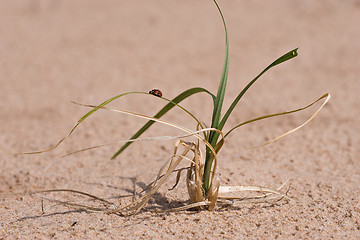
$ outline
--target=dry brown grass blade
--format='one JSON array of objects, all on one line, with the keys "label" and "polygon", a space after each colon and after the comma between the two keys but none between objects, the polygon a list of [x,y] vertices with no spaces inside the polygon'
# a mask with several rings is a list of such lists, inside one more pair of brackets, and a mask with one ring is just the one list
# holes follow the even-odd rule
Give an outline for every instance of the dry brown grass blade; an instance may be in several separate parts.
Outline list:
[{"label": "dry brown grass blade", "polygon": [[[190,151],[193,146],[180,140],[176,143],[175,149],[175,153],[172,160],[170,162],[168,170],[166,172],[148,192],[143,196],[135,201],[123,207],[114,210],[106,211],[109,213],[134,214],[138,213],[147,203],[149,200],[158,190],[173,172],[183,159],[183,155],[184,156]],[[180,144],[182,144],[185,148],[183,152],[179,155],[175,161],[175,158],[177,149]]]},{"label": "dry brown grass blade", "polygon": [[53,199],[45,197],[40,197],[51,202],[59,203],[58,204],[73,208],[75,208],[78,210],[80,210],[90,212],[102,212],[108,210],[108,208],[101,208],[93,207],[86,205],[64,201]]},{"label": "dry brown grass blade", "polygon": [[180,207],[169,209],[168,209],[164,211],[156,211],[157,213],[168,212],[175,212],[187,210],[191,209],[195,209],[200,207],[209,206],[210,204],[210,202],[205,200],[206,201],[197,202]]},{"label": "dry brown grass blade", "polygon": [[88,197],[103,203],[106,204],[113,206],[115,208],[117,208],[116,204],[107,200],[103,198],[98,197],[94,195],[81,191],[69,189],[49,189],[45,190],[34,191],[24,192],[12,193],[0,194],[1,195],[9,195],[7,196],[16,195],[31,195],[45,193],[64,192],[68,192],[86,196],[87,197]]},{"label": "dry brown grass blade", "polygon": [[115,209],[116,208],[118,207],[113,203],[107,200],[96,196],[88,193],[76,190],[68,189],[51,189],[49,190],[42,190],[34,192],[28,193],[29,194],[45,193],[58,192],[69,192],[78,194],[88,196],[86,197],[94,198],[92,199],[97,200],[106,204],[112,205]]},{"label": "dry brown grass blade", "polygon": [[220,186],[219,182],[216,183],[217,185],[214,192],[211,194],[209,198],[210,204],[208,208],[209,211],[212,211],[215,207],[218,199],[218,195]]},{"label": "dry brown grass blade", "polygon": [[186,184],[187,182],[187,188],[190,199],[190,202],[193,203],[200,202],[204,200],[204,192],[202,188],[201,181],[197,180],[200,178],[200,174],[199,174],[196,172],[194,164],[191,164],[187,174],[187,179]]},{"label": "dry brown grass blade", "polygon": [[165,136],[147,137],[143,137],[143,138],[120,140],[108,143],[88,147],[62,155],[61,157],[66,157],[75,154],[99,148],[118,144],[122,144],[128,142],[136,142],[141,141],[139,142],[146,141],[165,141],[177,139],[181,139],[193,136],[198,134],[203,133],[210,131],[214,131],[214,129],[210,128],[205,128],[207,129],[203,129],[186,134],[171,136]]},{"label": "dry brown grass blade", "polygon": [[[182,171],[186,169],[189,169],[187,168],[182,168],[177,171],[177,172],[175,184],[173,185],[174,186],[168,189],[170,191],[174,189],[175,189],[175,188],[178,184],[180,180]],[[175,169],[174,171],[176,171]]]},{"label": "dry brown grass blade", "polygon": [[[109,201],[103,198],[98,197],[94,195],[81,191],[69,189],[48,189],[50,190],[45,190],[26,192],[16,193],[0,194],[3,195],[27,195],[42,194],[47,193],[64,192],[68,192],[83,195],[97,201],[101,202],[102,204],[111,206],[115,209],[117,209],[118,208],[115,203]],[[51,202],[53,202],[69,207],[76,208],[79,210],[96,212],[110,210],[108,207],[101,208],[97,207],[94,207],[82,204],[75,203],[67,201],[63,201],[46,197],[43,196],[39,197],[43,200],[47,200]],[[42,205],[42,210],[44,213],[43,208],[43,202]]]},{"label": "dry brown grass blade", "polygon": [[288,196],[287,197],[287,193],[288,189],[285,193],[279,191],[288,183],[290,179],[286,181],[279,187],[275,190],[270,188],[258,186],[220,186],[219,193],[220,194],[238,192],[251,191],[255,192],[259,192],[262,194],[261,195],[254,196],[250,197],[230,196],[220,195],[217,197],[222,200],[228,200],[235,201],[242,203],[252,203],[265,202],[269,201],[285,199],[286,200],[290,200]]},{"label": "dry brown grass blade", "polygon": [[325,98],[325,100],[321,106],[319,108],[309,119],[299,126],[285,133],[280,136],[277,137],[263,144],[253,147],[255,148],[267,145],[276,141],[288,135],[293,133],[303,127],[307,124],[313,119],[315,118],[315,117],[326,104],[327,104],[331,97],[329,93],[326,93],[315,101],[310,105],[308,106],[310,106],[315,103]]},{"label": "dry brown grass blade", "polygon": [[[288,198],[285,194],[279,191],[272,189],[264,187],[256,186],[221,186],[219,191],[221,192],[219,193],[224,193],[223,188],[229,188],[233,187],[234,190],[230,192],[250,191],[258,192],[262,193],[262,195],[251,197],[252,198],[263,198],[269,195],[270,194],[274,194],[280,196],[284,198]],[[217,197],[223,199],[229,199],[233,200],[238,199],[243,199],[244,197],[231,196],[227,196],[221,195]]]}]

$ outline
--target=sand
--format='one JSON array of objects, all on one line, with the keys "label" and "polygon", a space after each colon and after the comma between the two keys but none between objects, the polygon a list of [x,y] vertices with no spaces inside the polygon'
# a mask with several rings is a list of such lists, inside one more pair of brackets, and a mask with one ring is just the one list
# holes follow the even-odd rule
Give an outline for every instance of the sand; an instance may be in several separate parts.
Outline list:
[{"label": "sand", "polygon": [[[228,107],[244,86],[273,60],[294,48],[299,48],[299,56],[265,74],[246,94],[231,116],[225,130],[236,124],[262,115],[295,109],[307,105],[328,91],[332,96],[330,102],[311,123],[297,132],[265,147],[251,149],[305,122],[321,103],[303,112],[245,126],[230,134],[219,156],[219,178],[222,185],[255,185],[277,188],[290,177],[289,202],[254,204],[237,204],[212,211],[189,211],[159,214],[144,212],[128,217],[102,213],[89,213],[48,201],[44,198],[73,201],[100,206],[77,195],[64,193],[21,195],[6,195],[10,193],[30,192],[46,189],[71,189],[84,191],[110,200],[118,204],[124,204],[123,195],[130,195],[134,189],[139,190],[154,179],[160,166],[172,155],[174,141],[141,142],[133,144],[117,160],[109,161],[111,155],[119,148],[118,144],[76,154],[63,158],[64,154],[90,146],[128,139],[145,121],[115,112],[100,111],[87,120],[57,149],[43,154],[19,156],[8,153],[41,150],[52,146],[64,136],[88,109],[70,103],[74,101],[89,104],[97,104],[115,95],[130,91],[148,91],[154,88],[161,89],[165,97],[172,98],[188,88],[201,86],[216,94],[224,57],[224,34],[219,16],[211,1],[133,1],[97,0],[63,1],[38,0],[34,1],[0,1],[0,143],[0,239],[283,239],[360,239],[360,133],[358,117],[360,113],[360,57],[360,32],[357,26],[360,21],[360,2],[356,0],[338,1],[283,0],[274,2],[229,0],[220,2],[228,24],[230,41],[230,69],[224,109]],[[166,209],[187,204],[187,195],[184,177],[175,191],[166,191],[175,181],[174,175],[151,201],[151,205]],[[151,115],[163,106],[163,100],[145,95],[133,95],[117,101],[110,106]],[[184,101],[183,105],[209,125],[213,103],[207,94],[200,94]],[[167,115],[163,118],[195,130],[196,123],[179,109]],[[156,124],[144,136],[178,135],[180,131]]]}]

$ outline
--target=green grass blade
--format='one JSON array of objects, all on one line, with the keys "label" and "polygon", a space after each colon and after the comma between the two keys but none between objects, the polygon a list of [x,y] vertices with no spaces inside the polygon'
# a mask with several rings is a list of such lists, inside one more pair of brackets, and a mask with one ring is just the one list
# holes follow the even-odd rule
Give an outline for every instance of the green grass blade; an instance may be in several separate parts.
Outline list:
[{"label": "green grass blade", "polygon": [[298,48],[294,49],[295,50],[290,51],[277,59],[267,67],[249,83],[239,94],[233,102],[225,114],[219,125],[219,130],[223,130],[222,129],[224,126],[231,113],[236,106],[239,101],[251,86],[266,72],[273,67],[277,65],[293,58],[297,56],[298,54],[297,52]]},{"label": "green grass blade", "polygon": [[[215,128],[222,130],[228,118],[235,107],[239,101],[245,93],[250,87],[253,84],[267,71],[271,68],[281,63],[291,59],[297,56],[297,48],[285,54],[277,59],[267,67],[248,84],[240,93],[233,102],[225,114],[221,121]],[[206,155],[206,159],[203,180],[203,186],[206,193],[209,188],[210,171],[212,163],[212,159],[208,150],[207,149]],[[211,132],[209,139],[210,144],[215,147],[217,143],[219,136],[218,132]],[[219,118],[221,113],[221,108],[215,109],[213,111],[217,110],[216,115],[217,113]],[[227,74],[227,60],[225,60],[224,70],[226,66],[226,71],[223,71]],[[228,50],[228,41],[226,41],[227,45],[227,52]],[[223,21],[226,29],[225,23],[223,18]]]},{"label": "green grass blade", "polygon": [[[229,63],[229,46],[228,33],[226,24],[225,19],[221,10],[216,0],[213,0],[217,8],[222,20],[224,28],[225,34],[225,58],[221,77],[215,102],[214,103],[213,115],[212,118],[211,127],[218,129],[221,117],[221,112],[223,104],[227,82]],[[203,187],[207,195],[209,188],[209,184],[211,172],[211,168],[213,161],[213,157],[210,156],[211,153],[209,147],[206,150],[206,158],[203,179]],[[208,140],[211,146],[215,147],[217,140],[220,134],[216,132],[211,132]]]},{"label": "green grass blade", "polygon": [[[105,101],[99,105],[97,106],[101,107],[105,106],[111,102],[123,96],[131,94],[139,94],[137,93],[144,94],[148,94],[145,92],[129,92],[121,94],[120,94],[109,99]],[[99,110],[99,108],[95,108],[88,112],[82,117],[80,119],[70,133],[83,121],[88,117],[98,110]]]},{"label": "green grass blade", "polygon": [[[98,110],[100,108],[94,108],[81,117],[69,132],[68,134],[59,141],[53,146],[47,149],[39,151],[27,152],[20,153],[16,153],[17,155],[21,155],[36,154],[47,152],[52,150],[58,147],[65,139],[69,137],[80,124],[87,118]],[[149,94],[145,92],[128,92],[126,93],[120,94],[109,99],[97,106],[102,107],[103,107],[110,103],[111,102],[123,96],[131,94],[140,94],[138,93],[145,94]]]},{"label": "green grass blade", "polygon": [[331,98],[330,94],[327,93],[322,96],[322,97],[317,100],[318,101],[321,99],[325,98],[325,100],[321,106],[318,109],[307,121],[300,125],[295,128],[294,128],[279,136],[267,142],[255,147],[259,147],[267,145],[280,139],[288,135],[293,133],[303,127],[307,124],[313,119],[315,118],[315,117],[320,111],[327,103],[330,99]]},{"label": "green grass blade", "polygon": [[[296,109],[295,110],[278,113],[272,114],[267,115],[252,119],[239,124],[234,127],[227,132],[224,137],[225,138],[233,131],[238,128],[247,124],[255,122],[261,120],[278,116],[286,115],[298,112],[306,109],[312,106],[319,101],[324,98],[328,96],[328,94],[326,94],[316,100],[310,104],[304,107]],[[215,149],[216,151],[216,148]]]},{"label": "green grass blade", "polygon": [[[173,99],[166,105],[156,114],[155,113],[154,118],[160,118],[175,106],[183,100],[189,97],[194,94],[202,92],[208,93],[212,98],[215,103],[215,96],[207,90],[203,88],[198,87],[196,88],[192,88],[187,90],[183,92]],[[135,139],[137,138],[149,128],[154,122],[155,121],[150,120],[133,135],[130,139]],[[111,158],[111,160],[115,158],[125,150],[132,142],[126,142]]]},{"label": "green grass blade", "polygon": [[214,106],[213,114],[212,119],[212,123],[211,127],[216,128],[217,128],[218,125],[220,121],[221,116],[221,112],[226,89],[228,73],[228,66],[229,58],[228,60],[229,51],[228,34],[225,20],[221,10],[219,6],[215,0],[214,1],[214,2],[221,16],[224,27],[225,33],[225,37],[226,43],[225,48],[225,57],[223,69],[220,82],[219,85]]}]

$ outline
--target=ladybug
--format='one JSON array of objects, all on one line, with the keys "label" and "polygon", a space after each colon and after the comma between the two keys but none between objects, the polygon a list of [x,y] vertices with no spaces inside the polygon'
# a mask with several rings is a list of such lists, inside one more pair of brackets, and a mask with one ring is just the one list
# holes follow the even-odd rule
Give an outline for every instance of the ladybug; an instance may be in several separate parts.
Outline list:
[{"label": "ladybug", "polygon": [[158,89],[154,89],[148,92],[153,95],[158,97],[162,97],[162,92]]}]

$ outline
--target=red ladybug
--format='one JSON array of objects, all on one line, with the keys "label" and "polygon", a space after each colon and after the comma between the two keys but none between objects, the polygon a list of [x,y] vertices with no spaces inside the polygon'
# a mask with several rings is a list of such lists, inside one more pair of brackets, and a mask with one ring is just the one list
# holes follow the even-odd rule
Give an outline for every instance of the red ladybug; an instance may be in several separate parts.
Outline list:
[{"label": "red ladybug", "polygon": [[162,97],[162,92],[158,89],[154,89],[148,92],[153,95],[158,97]]}]

